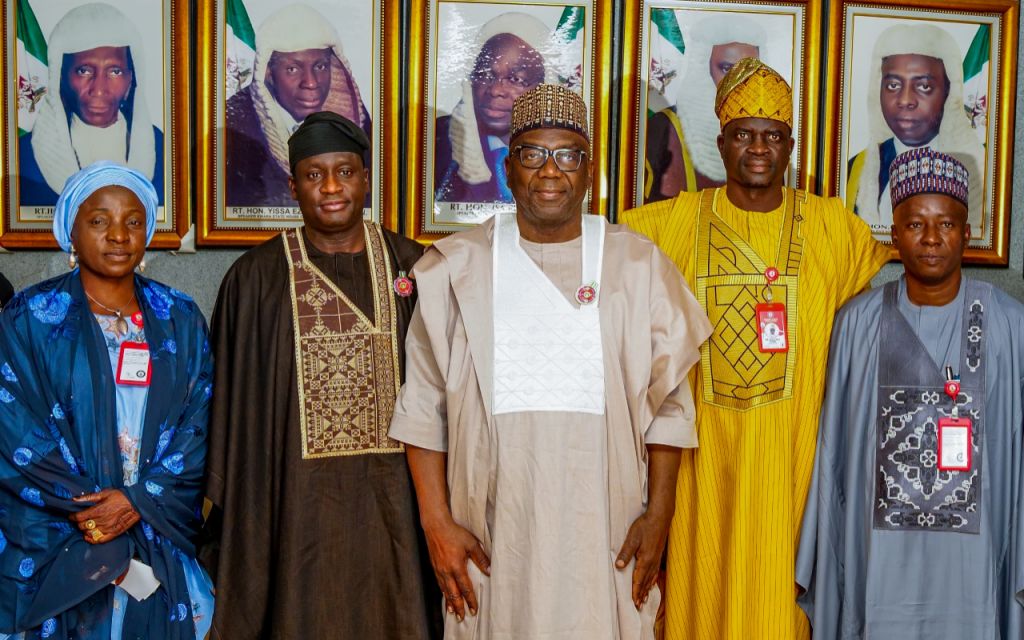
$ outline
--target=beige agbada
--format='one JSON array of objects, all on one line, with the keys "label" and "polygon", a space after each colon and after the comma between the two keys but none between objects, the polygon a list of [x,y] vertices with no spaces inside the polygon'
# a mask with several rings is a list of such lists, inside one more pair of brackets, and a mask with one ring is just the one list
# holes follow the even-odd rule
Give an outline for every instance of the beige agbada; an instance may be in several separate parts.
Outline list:
[{"label": "beige agbada", "polygon": [[[479,613],[460,622],[446,616],[445,639],[546,640],[653,639],[653,621],[661,597],[656,587],[639,613],[631,602],[632,563],[620,572],[613,564],[631,523],[645,510],[647,487],[647,443],[695,448],[694,409],[687,374],[697,360],[699,346],[710,333],[710,325],[673,264],[651,242],[621,226],[609,225],[605,235],[599,309],[605,384],[605,414],[535,411],[493,415],[492,221],[437,242],[414,268],[420,298],[407,335],[406,383],[400,392],[390,432],[392,438],[423,448],[448,452],[447,478],[453,517],[479,538],[492,563],[489,579],[468,563],[480,604]],[[541,245],[520,240],[520,244],[548,278],[575,305],[581,277],[581,240]]]}]

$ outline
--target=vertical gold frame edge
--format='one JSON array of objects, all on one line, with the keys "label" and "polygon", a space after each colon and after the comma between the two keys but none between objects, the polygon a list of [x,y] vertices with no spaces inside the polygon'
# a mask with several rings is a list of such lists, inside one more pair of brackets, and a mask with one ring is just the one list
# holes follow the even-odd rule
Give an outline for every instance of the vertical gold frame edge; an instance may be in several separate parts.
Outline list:
[{"label": "vertical gold frame edge", "polygon": [[9,76],[7,55],[8,45],[8,11],[6,5],[0,8],[0,70],[3,70],[4,82],[0,90],[0,107],[2,111],[0,115],[0,124],[3,134],[3,140],[0,146],[0,179],[2,183],[0,187],[0,247],[6,247],[5,241],[6,219],[9,214],[10,200],[10,168],[8,164],[10,141],[7,134],[9,114],[8,110],[9,92]]},{"label": "vertical gold frame edge", "polygon": [[592,25],[592,71],[590,105],[593,139],[591,143],[591,150],[594,154],[594,174],[592,178],[590,212],[607,217],[609,206],[615,203],[615,195],[609,192],[611,166],[610,145],[611,132],[607,122],[606,112],[612,107],[610,103],[613,65],[612,57],[613,0],[592,0],[591,7],[593,14],[590,24]]},{"label": "vertical gold frame edge", "polygon": [[400,3],[374,0],[380,4],[377,10],[381,11],[381,75],[380,113],[375,117],[382,118],[381,139],[378,149],[381,154],[382,190],[380,201],[381,210],[379,217],[382,226],[395,232],[399,230],[399,196],[401,186],[397,178],[400,174],[400,166],[403,156],[401,146],[401,110],[403,97],[401,90],[401,68],[402,52]]},{"label": "vertical gold frame edge", "polygon": [[819,109],[823,94],[821,84],[823,66],[822,25],[823,16],[822,3],[814,0],[804,0],[804,15],[803,36],[804,40],[803,55],[804,66],[802,70],[801,86],[802,90],[801,119],[801,148],[802,164],[798,176],[800,187],[809,193],[815,193],[820,189],[818,177],[818,166],[820,143],[820,133],[822,125]]},{"label": "vertical gold frame edge", "polygon": [[617,217],[634,206],[636,191],[640,182],[640,176],[635,175],[634,155],[640,153],[639,144],[639,119],[643,115],[639,113],[640,77],[639,69],[640,61],[641,21],[644,10],[645,0],[625,0],[623,8],[623,51],[621,72],[622,78],[619,137],[620,151],[617,164],[618,190],[616,201],[616,211]]},{"label": "vertical gold frame edge", "polygon": [[427,50],[426,32],[430,18],[430,0],[413,0],[407,4],[409,8],[407,55],[408,82],[406,95],[407,121],[405,158],[409,161],[410,170],[406,172],[405,190],[406,194],[406,208],[403,233],[410,238],[428,244],[442,236],[438,234],[427,234],[422,231],[422,223],[426,214],[425,187],[421,174],[421,156],[424,150],[424,138],[426,116],[425,73]]},{"label": "vertical gold frame edge", "polygon": [[843,86],[846,80],[842,75],[844,41],[843,39],[845,8],[844,0],[833,0],[830,5],[827,25],[828,41],[828,50],[826,54],[826,74],[829,79],[824,88],[824,121],[819,133],[823,142],[822,149],[822,170],[819,179],[820,193],[826,197],[839,197],[839,173],[837,164],[839,149],[834,143],[839,133],[839,118],[841,114],[841,102]]},{"label": "vertical gold frame edge", "polygon": [[216,212],[214,161],[217,142],[215,115],[216,85],[216,51],[218,36],[216,29],[216,5],[219,0],[198,0],[196,34],[196,84],[198,88],[195,102],[196,140],[196,176],[195,181],[197,189],[196,242],[201,246],[216,244],[244,244],[219,237],[221,233],[213,229]]}]

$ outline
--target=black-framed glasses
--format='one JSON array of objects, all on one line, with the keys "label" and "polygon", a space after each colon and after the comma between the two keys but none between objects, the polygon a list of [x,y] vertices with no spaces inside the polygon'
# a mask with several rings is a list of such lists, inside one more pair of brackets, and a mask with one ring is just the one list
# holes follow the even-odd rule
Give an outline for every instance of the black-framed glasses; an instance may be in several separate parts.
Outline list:
[{"label": "black-framed glasses", "polygon": [[528,169],[540,169],[546,164],[549,157],[553,157],[556,165],[562,172],[572,172],[579,169],[588,152],[582,150],[570,148],[549,149],[544,147],[523,144],[516,146],[513,151],[522,166]]}]

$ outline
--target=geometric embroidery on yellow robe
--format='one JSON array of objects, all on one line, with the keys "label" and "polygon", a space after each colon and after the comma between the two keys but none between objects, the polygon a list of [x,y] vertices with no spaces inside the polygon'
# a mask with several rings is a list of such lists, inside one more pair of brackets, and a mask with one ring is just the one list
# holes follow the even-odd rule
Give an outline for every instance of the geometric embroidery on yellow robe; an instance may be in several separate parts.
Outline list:
[{"label": "geometric embroidery on yellow robe", "polygon": [[380,229],[375,225],[364,225],[367,257],[372,274],[375,324],[308,259],[302,234],[293,229],[281,233],[289,263],[302,443],[303,459],[375,453],[399,453],[405,450],[403,445],[387,436],[400,383],[395,302],[391,294],[394,278]]},{"label": "geometric embroidery on yellow robe", "polygon": [[[701,347],[701,370],[703,379],[713,381],[703,389],[703,400],[708,403],[741,411],[791,396],[798,341],[797,281],[802,251],[802,240],[799,232],[805,201],[802,192],[784,189],[783,224],[774,256],[763,259],[716,214],[717,198],[721,190],[702,191],[699,213],[696,265],[696,297],[708,315],[714,330],[712,338]],[[753,311],[758,303],[780,301],[785,304],[788,344],[787,352],[761,352]],[[770,265],[778,270],[779,276],[770,286],[766,286],[765,271]]]},{"label": "geometric embroidery on yellow robe", "polygon": [[[786,292],[773,290],[773,300],[787,303],[787,323],[791,341],[792,382],[784,384],[782,395],[770,402],[732,408],[715,395],[717,381],[703,364],[693,371],[699,448],[683,450],[676,495],[676,513],[670,528],[665,613],[666,639],[804,640],[811,635],[806,617],[796,604],[795,569],[796,548],[814,457],[830,334],[836,309],[867,286],[888,255],[888,249],[873,240],[869,228],[837,199],[826,199],[786,189],[784,205],[771,212],[748,212],[735,207],[721,188],[714,203],[716,219],[700,215],[701,193],[713,198],[717,190],[686,194],[624,213],[621,221],[652,238],[675,263],[696,293],[701,287],[697,271],[698,255],[711,256],[713,237],[722,255],[716,261],[719,270],[749,271],[751,275],[729,274],[717,281],[764,282],[763,268],[778,258],[780,236],[803,246],[790,254],[785,266]],[[706,298],[700,302],[712,318],[714,332],[705,349],[731,337],[725,317],[754,321],[754,306],[763,296],[734,297],[729,305],[715,294],[710,300],[724,308],[715,309]],[[786,208],[796,205],[799,217],[790,235],[783,231],[788,217]],[[705,234],[699,233],[700,221],[709,220]],[[801,212],[797,198],[806,198]]]}]

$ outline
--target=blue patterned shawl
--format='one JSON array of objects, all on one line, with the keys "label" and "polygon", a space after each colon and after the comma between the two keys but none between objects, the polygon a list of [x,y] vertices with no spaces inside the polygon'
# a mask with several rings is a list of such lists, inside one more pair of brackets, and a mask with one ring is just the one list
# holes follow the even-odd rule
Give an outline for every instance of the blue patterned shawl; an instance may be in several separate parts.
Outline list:
[{"label": "blue patterned shawl", "polygon": [[[152,359],[152,379],[144,423],[138,484],[125,488],[117,436],[114,380],[101,331],[87,303],[77,270],[21,291],[0,314],[0,633],[30,630],[29,637],[109,640],[113,588],[110,583],[126,569],[133,555],[152,567],[162,587],[142,603],[130,598],[124,620],[123,638],[191,639],[195,637],[188,591],[180,557],[195,557],[194,539],[199,528],[212,370],[206,324],[197,306],[186,295],[138,275],[134,279]],[[90,505],[71,502],[72,497],[112,487],[122,489],[141,516],[141,523],[105,544],[89,545],[67,517]]]}]

